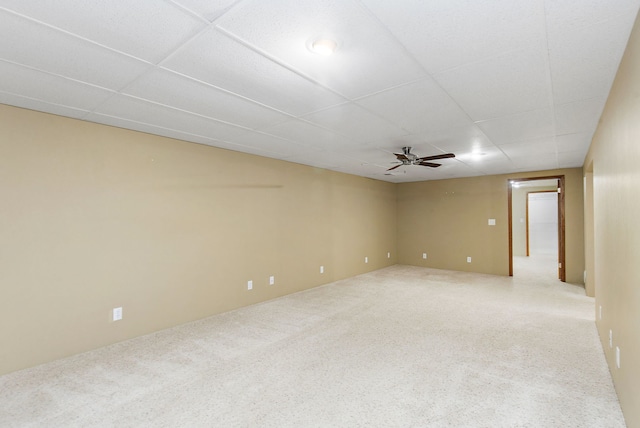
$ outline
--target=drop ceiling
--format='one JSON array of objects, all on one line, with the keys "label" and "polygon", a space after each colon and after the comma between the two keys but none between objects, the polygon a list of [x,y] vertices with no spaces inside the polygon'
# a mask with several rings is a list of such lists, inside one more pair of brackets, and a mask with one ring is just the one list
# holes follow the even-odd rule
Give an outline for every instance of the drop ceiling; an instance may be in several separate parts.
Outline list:
[{"label": "drop ceiling", "polygon": [[[225,0],[116,0],[104,1],[68,0],[0,0],[0,103],[368,177],[395,183],[582,166],[640,5],[640,0]],[[387,173],[403,146],[411,146],[418,157],[453,152],[457,158],[443,160],[441,167],[404,166]],[[308,49],[318,37],[329,37],[339,45],[333,56],[321,56]]]}]

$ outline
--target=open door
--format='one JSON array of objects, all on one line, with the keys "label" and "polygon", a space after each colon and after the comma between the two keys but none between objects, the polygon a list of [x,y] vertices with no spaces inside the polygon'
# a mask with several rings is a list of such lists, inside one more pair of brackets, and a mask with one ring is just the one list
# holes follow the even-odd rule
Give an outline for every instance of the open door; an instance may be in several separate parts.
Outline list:
[{"label": "open door", "polygon": [[533,184],[528,182],[546,180],[554,180],[557,184],[557,190],[558,195],[557,199],[558,207],[557,211],[558,219],[558,277],[561,281],[566,282],[565,258],[565,196],[564,194],[565,180],[563,175],[559,176],[553,176],[535,177],[511,179],[508,180],[508,222],[509,232],[508,236],[509,240],[509,275],[513,276],[514,238],[513,201],[513,192],[514,186],[518,186],[521,184]]}]

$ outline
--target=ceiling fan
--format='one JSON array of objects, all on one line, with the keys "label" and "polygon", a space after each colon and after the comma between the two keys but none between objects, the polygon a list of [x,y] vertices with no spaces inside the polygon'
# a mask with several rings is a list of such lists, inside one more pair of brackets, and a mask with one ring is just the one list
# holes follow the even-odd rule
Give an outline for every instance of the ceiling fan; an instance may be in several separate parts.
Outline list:
[{"label": "ceiling fan", "polygon": [[418,165],[430,167],[435,168],[441,166],[441,164],[437,163],[428,162],[428,161],[455,157],[454,153],[449,153],[437,155],[422,157],[418,157],[414,154],[411,153],[411,147],[402,147],[403,153],[393,153],[401,163],[386,170],[390,171],[404,165]]}]

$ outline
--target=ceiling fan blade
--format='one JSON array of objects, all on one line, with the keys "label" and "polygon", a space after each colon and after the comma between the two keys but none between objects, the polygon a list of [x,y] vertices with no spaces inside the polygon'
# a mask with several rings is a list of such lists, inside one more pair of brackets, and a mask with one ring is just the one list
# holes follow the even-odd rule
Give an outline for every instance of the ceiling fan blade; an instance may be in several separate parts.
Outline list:
[{"label": "ceiling fan blade", "polygon": [[401,164],[397,165],[386,170],[389,171],[393,170],[395,169],[403,165],[404,164]]},{"label": "ceiling fan blade", "polygon": [[401,153],[394,153],[394,154],[397,158],[397,159],[402,161],[406,160],[408,161],[409,159],[405,154]]},{"label": "ceiling fan blade", "polygon": [[423,161],[419,163],[416,165],[426,166],[435,168],[441,166],[441,164],[426,162]]},{"label": "ceiling fan blade", "polygon": [[445,154],[437,155],[422,157],[418,158],[418,160],[423,161],[451,158],[455,157],[456,156],[452,153],[449,153]]}]

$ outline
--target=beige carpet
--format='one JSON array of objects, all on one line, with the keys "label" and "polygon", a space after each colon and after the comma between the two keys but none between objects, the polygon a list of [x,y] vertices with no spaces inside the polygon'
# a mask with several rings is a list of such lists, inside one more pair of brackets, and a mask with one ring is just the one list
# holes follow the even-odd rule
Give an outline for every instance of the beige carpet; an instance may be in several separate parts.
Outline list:
[{"label": "beige carpet", "polygon": [[585,296],[582,287],[557,282],[553,267],[542,272],[527,259],[518,259],[514,278],[490,276],[403,266],[396,266],[150,335],[38,367],[0,377],[0,427],[14,427],[404,427],[624,427],[624,422],[594,326],[594,300]]}]

